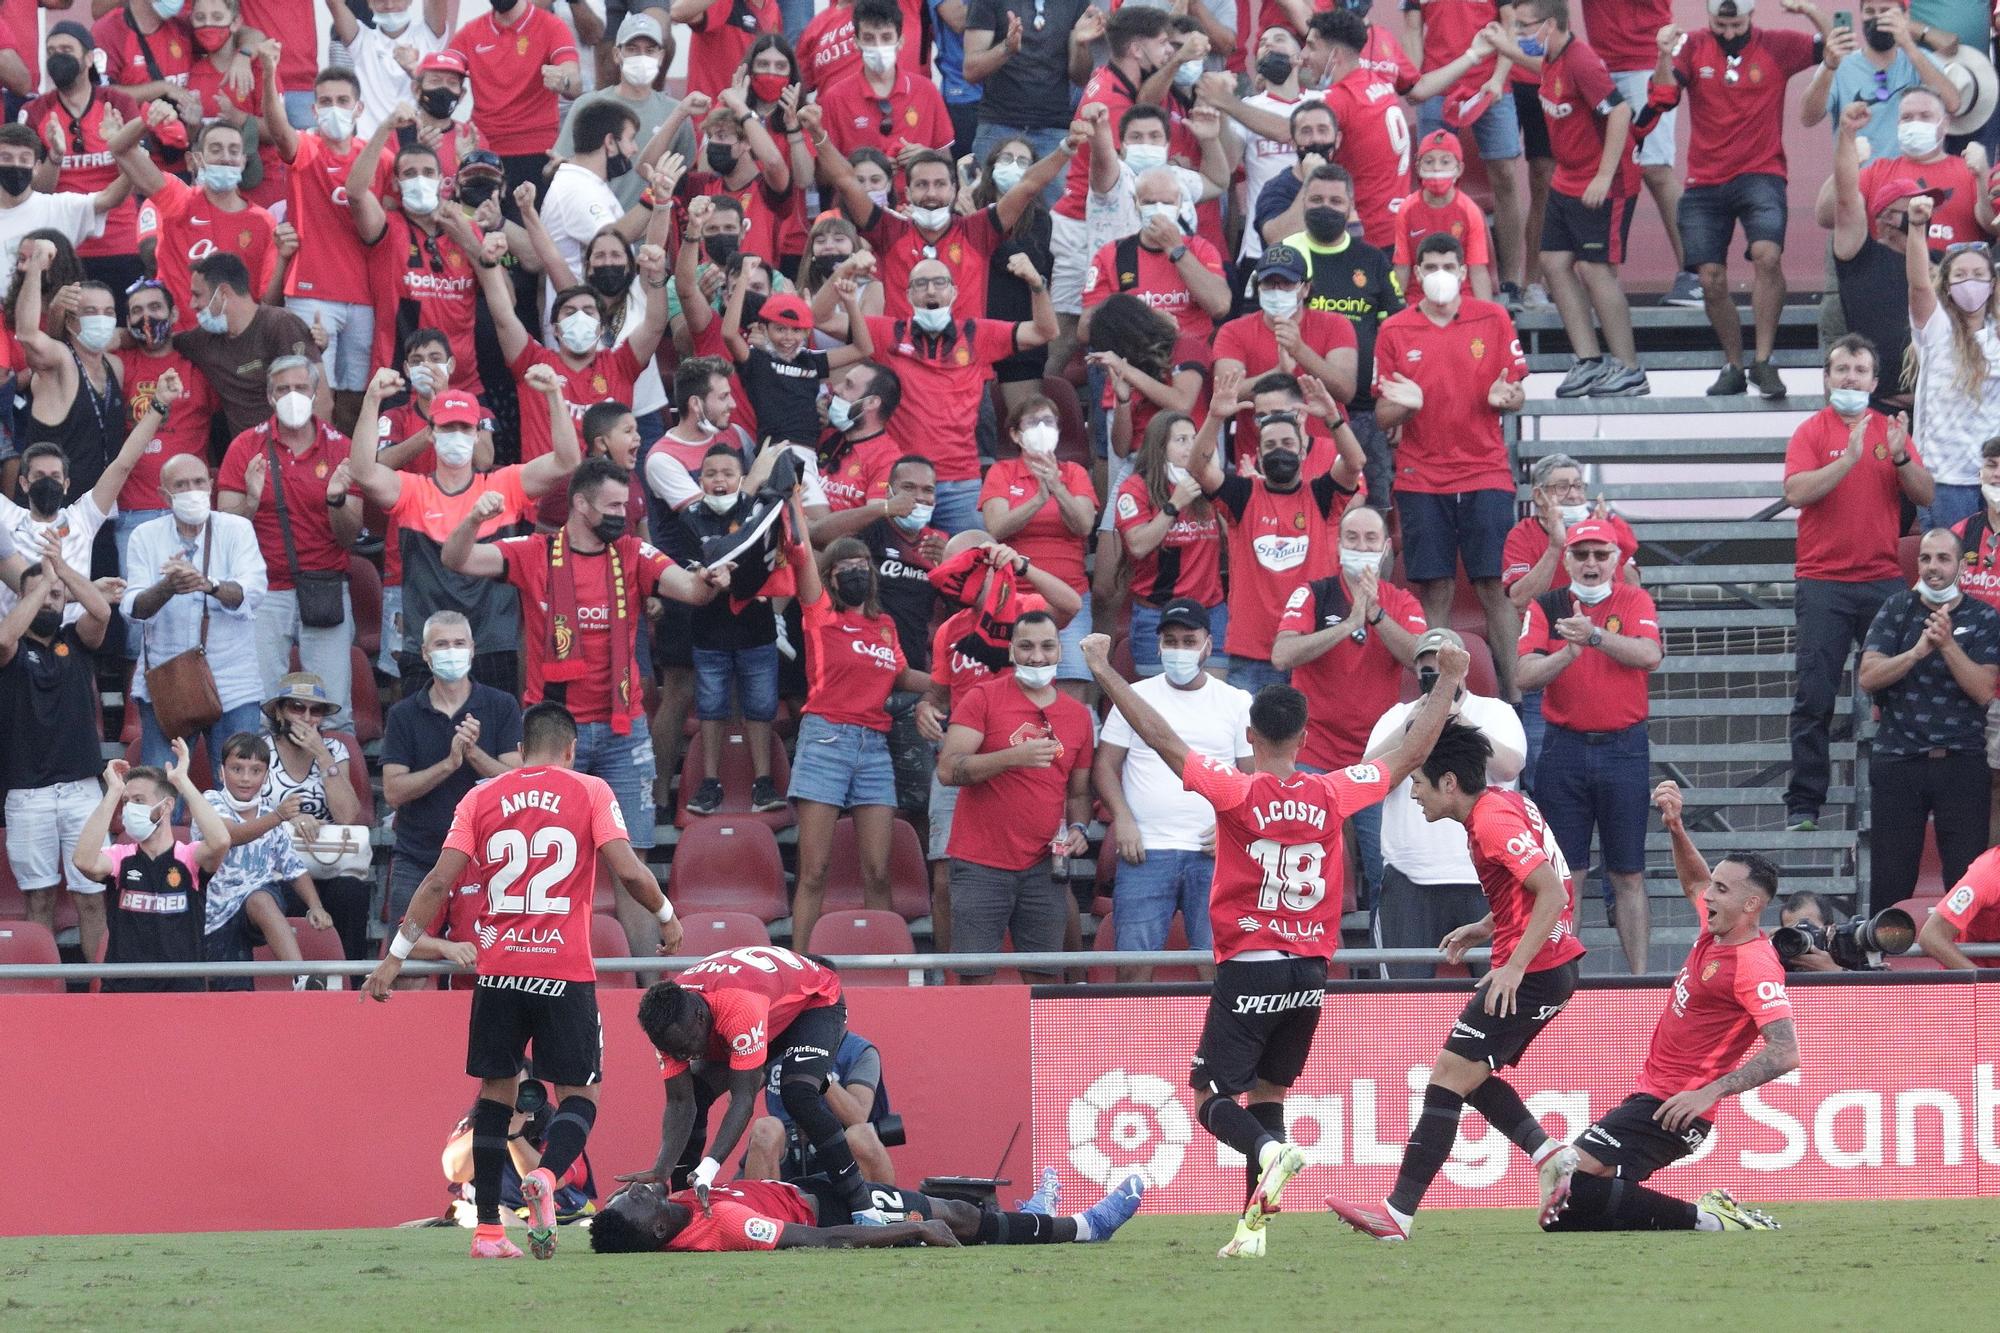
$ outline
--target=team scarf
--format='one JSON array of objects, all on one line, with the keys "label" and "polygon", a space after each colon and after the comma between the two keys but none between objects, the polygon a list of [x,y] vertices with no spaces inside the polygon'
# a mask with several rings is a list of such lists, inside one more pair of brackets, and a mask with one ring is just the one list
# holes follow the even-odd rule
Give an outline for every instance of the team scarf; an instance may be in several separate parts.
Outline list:
[{"label": "team scarf", "polygon": [[1026,608],[1012,568],[994,569],[987,561],[987,547],[972,547],[946,559],[927,577],[939,594],[974,611],[972,629],[952,646],[997,673],[1011,666],[1011,639],[1014,622]]},{"label": "team scarf", "polygon": [[[548,537],[549,583],[549,640],[544,650],[543,681],[559,687],[545,695],[558,703],[567,695],[567,683],[585,678],[587,668],[579,637],[574,561],[578,556],[567,549],[567,527],[558,529]],[[635,693],[634,628],[635,613],[627,571],[637,567],[638,538],[627,535],[606,547],[612,595],[610,641],[611,677],[614,683],[610,723],[614,734],[630,734]]]}]

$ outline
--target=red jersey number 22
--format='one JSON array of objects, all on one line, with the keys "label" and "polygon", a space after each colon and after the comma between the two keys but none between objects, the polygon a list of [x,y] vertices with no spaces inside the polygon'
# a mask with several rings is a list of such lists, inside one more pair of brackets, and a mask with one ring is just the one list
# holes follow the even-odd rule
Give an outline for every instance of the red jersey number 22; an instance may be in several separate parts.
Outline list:
[{"label": "red jersey number 22", "polygon": [[[568,896],[550,896],[549,890],[569,878],[577,862],[577,848],[573,833],[561,827],[546,827],[535,831],[532,837],[516,829],[500,829],[490,837],[485,851],[488,865],[498,865],[489,883],[490,910],[495,914],[565,914],[571,909]],[[540,863],[521,894],[510,892],[528,871],[532,863]]]},{"label": "red jersey number 22", "polygon": [[1260,839],[1248,844],[1246,850],[1263,870],[1258,906],[1261,911],[1277,911],[1281,904],[1286,911],[1309,912],[1324,899],[1327,889],[1324,873],[1325,849],[1319,842],[1284,845],[1272,839]]}]

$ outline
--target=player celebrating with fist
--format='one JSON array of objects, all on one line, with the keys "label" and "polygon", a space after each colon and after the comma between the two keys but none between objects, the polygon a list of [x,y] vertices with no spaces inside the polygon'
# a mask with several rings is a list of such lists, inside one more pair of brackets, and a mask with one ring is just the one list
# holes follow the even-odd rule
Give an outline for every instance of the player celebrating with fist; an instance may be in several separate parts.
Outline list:
[{"label": "player celebrating with fist", "polygon": [[1257,694],[1250,709],[1251,772],[1190,754],[1189,747],[1109,664],[1110,638],[1094,634],[1080,648],[1095,679],[1133,730],[1183,783],[1214,806],[1216,862],[1209,902],[1217,970],[1204,1029],[1191,1066],[1190,1085],[1205,1095],[1198,1118],[1214,1137],[1245,1155],[1250,1181],[1249,1197],[1233,1237],[1219,1252],[1221,1257],[1255,1258],[1265,1254],[1265,1224],[1287,1183],[1306,1165],[1303,1151],[1285,1141],[1284,1098],[1306,1063],[1318,1022],[1343,899],[1342,822],[1355,811],[1376,803],[1422,764],[1442,730],[1471,660],[1464,648],[1448,644],[1439,648],[1439,683],[1411,718],[1402,742],[1377,760],[1325,775],[1297,771],[1296,760],[1308,726],[1306,699],[1290,685],[1270,684]]}]

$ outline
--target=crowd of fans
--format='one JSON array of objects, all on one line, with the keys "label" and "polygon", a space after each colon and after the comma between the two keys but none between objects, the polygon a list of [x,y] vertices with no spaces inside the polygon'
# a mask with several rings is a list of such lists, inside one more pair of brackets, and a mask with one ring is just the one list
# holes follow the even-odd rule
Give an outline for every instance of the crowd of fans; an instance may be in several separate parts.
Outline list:
[{"label": "crowd of fans", "polygon": [[[1828,799],[1828,733],[1849,649],[1879,706],[1872,876],[1879,905],[1913,891],[1929,816],[1950,886],[1989,843],[1999,767],[2000,364],[1987,149],[1999,135],[1986,12],[1943,0],[1864,0],[1857,20],[1798,1],[1707,0],[1707,27],[1681,32],[1665,0],[1405,3],[1027,0],[673,0],[494,0],[43,0],[0,15],[0,581],[0,698],[8,857],[33,919],[50,926],[65,888],[92,958],[298,957],[292,920],[335,930],[349,958],[371,952],[373,780],[395,817],[387,912],[402,912],[470,786],[518,762],[522,703],[561,698],[580,723],[577,765],[609,782],[642,855],[661,820],[722,811],[724,745],[748,744],[750,815],[790,810],[799,830],[792,940],[810,948],[841,818],[851,815],[865,902],[886,908],[898,816],[927,830],[937,945],[965,953],[1073,947],[1093,822],[1114,849],[1117,946],[1205,945],[1213,830],[1141,740],[1099,717],[1077,643],[1096,628],[1192,747],[1238,762],[1250,694],[1289,681],[1310,700],[1312,767],[1350,766],[1391,745],[1462,585],[1480,609],[1490,673],[1457,707],[1493,741],[1492,780],[1531,788],[1579,879],[1595,864],[1630,968],[1647,965],[1648,680],[1663,652],[1633,533],[1560,454],[1538,460],[1524,518],[1501,422],[1526,400],[1514,312],[1554,306],[1575,352],[1560,397],[1647,394],[1619,269],[1633,215],[1650,198],[1681,266],[1667,300],[1706,307],[1724,362],[1710,395],[1786,394],[1772,357],[1784,292],[1785,139],[1831,120],[1835,169],[1817,198],[1834,284],[1824,408],[1793,437],[1784,496],[1798,508],[1799,665],[1788,823],[1813,829]],[[1384,944],[1425,947],[1482,911],[1463,845],[1396,796],[1352,818],[1353,894]],[[120,679],[138,722],[132,762],[101,763],[100,682]],[[1752,270],[1750,354],[1727,278],[1737,228]],[[463,960],[469,921],[448,913],[423,951]],[[1910,507],[1924,536],[1914,590],[1898,563]],[[372,776],[357,732],[391,695]],[[1491,217],[1461,184],[1469,153],[1483,161]],[[1786,90],[1809,69],[1800,123],[1786,124]]]}]

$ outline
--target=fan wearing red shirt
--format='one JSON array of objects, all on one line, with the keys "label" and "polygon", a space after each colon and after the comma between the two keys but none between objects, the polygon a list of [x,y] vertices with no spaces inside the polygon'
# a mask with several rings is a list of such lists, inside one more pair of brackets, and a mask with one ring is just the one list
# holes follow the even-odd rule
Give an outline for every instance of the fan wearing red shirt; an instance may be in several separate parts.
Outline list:
[{"label": "fan wearing red shirt", "polygon": [[[1800,1057],[1783,965],[1758,920],[1778,891],[1778,868],[1754,852],[1727,856],[1711,870],[1683,826],[1679,788],[1667,780],[1653,796],[1673,841],[1675,863],[1684,893],[1697,914],[1701,932],[1675,981],[1671,997],[1657,1023],[1633,1093],[1583,1131],[1560,1155],[1556,1184],[1539,1217],[1544,1231],[1775,1229],[1776,1223],[1760,1212],[1740,1206],[1725,1190],[1710,1191],[1693,1204],[1644,1188],[1639,1182],[1701,1150],[1714,1128],[1710,1111],[1721,1099],[1759,1087],[1800,1067]],[[1764,1047],[1739,1068],[1738,1062],[1760,1034]]]},{"label": "fan wearing red shirt", "polygon": [[239,255],[250,274],[252,299],[275,300],[279,260],[275,221],[265,209],[247,201],[238,190],[244,158],[242,131],[222,120],[204,121],[189,153],[189,163],[197,168],[195,186],[163,173],[139,144],[149,125],[144,119],[133,119],[113,135],[107,146],[134,190],[146,196],[138,222],[142,257],[150,243],[153,272],[171,295],[177,311],[177,333],[195,328],[199,313],[189,299],[192,263],[221,250]]},{"label": "fan wearing red shirt", "polygon": [[509,189],[529,180],[538,181],[559,130],[558,97],[577,97],[581,91],[577,49],[568,25],[530,0],[499,0],[491,12],[462,23],[447,47],[463,57],[475,99],[474,119],[489,148],[504,160]]},{"label": "fan wearing red shirt", "polygon": [[442,201],[444,170],[435,148],[415,141],[396,151],[393,169],[398,207],[389,212],[377,190],[381,151],[398,118],[389,116],[355,161],[346,179],[347,212],[364,252],[388,261],[378,267],[373,296],[373,365],[393,365],[410,336],[420,329],[436,329],[444,334],[452,363],[450,387],[475,394],[482,391],[474,336],[479,282],[474,272],[482,242],[463,207]]},{"label": "fan wearing red shirt", "polygon": [[[1534,802],[1516,792],[1486,786],[1493,745],[1476,727],[1448,721],[1411,781],[1411,793],[1427,821],[1454,820],[1464,825],[1474,868],[1491,909],[1487,917],[1452,931],[1442,943],[1448,961],[1457,962],[1468,949],[1490,940],[1495,967],[1475,988],[1435,1061],[1393,1190],[1379,1209],[1328,1196],[1327,1205],[1355,1229],[1381,1240],[1406,1241],[1424,1195],[1453,1149],[1463,1108],[1469,1105],[1525,1152],[1542,1172],[1545,1200],[1553,1184],[1560,1147],[1548,1138],[1516,1092],[1497,1072],[1518,1063],[1536,1036],[1563,1011],[1576,985],[1583,947],[1575,935],[1569,865]],[[1426,703],[1450,698],[1457,689],[1441,678]]]},{"label": "fan wearing red shirt", "polygon": [[[726,196],[735,199],[743,223],[738,248],[758,256],[776,270],[794,273],[805,246],[806,230],[803,209],[803,182],[794,181],[787,155],[773,139],[760,119],[749,112],[740,91],[730,88],[702,123],[705,170],[687,174],[675,194],[684,205],[701,196]],[[695,218],[690,208],[689,222],[692,227]],[[801,127],[811,118],[804,114]]]},{"label": "fan wearing red shirt", "polygon": [[[1947,247],[1958,242],[1989,240],[1990,234],[1979,218],[1979,207],[1986,199],[1980,176],[1963,156],[1945,152],[1943,134],[1939,132],[1929,153],[1872,158],[1861,167],[1859,185],[1862,199],[1874,199],[1876,190],[1889,181],[1907,178],[1933,197],[1936,208],[1924,230],[1934,263],[1941,259]],[[1904,95],[1915,94],[1904,113],[1899,102],[1899,124],[1924,122],[1937,132],[1949,118],[1936,94],[1927,88],[1910,88]],[[1832,179],[1822,187],[1816,211],[1831,224],[1834,213]]]},{"label": "fan wearing red shirt", "polygon": [[913,74],[901,66],[901,49],[915,41],[904,30],[904,14],[896,0],[856,0],[851,9],[861,62],[856,68],[825,83],[817,94],[825,131],[844,156],[863,146],[876,149],[894,160],[910,146],[949,150],[955,134],[942,96],[927,74]]},{"label": "fan wearing red shirt", "polygon": [[[106,113],[115,111],[111,125],[143,117],[139,104],[118,89],[99,87],[90,56],[92,41],[88,30],[75,22],[52,23],[46,42],[46,63],[51,89],[27,103],[17,119],[33,131],[59,165],[53,193],[95,194],[120,181],[120,172],[107,144]],[[75,248],[88,276],[106,284],[121,300],[124,289],[143,274],[137,255],[137,202],[127,195],[104,216],[102,233],[84,238]]]},{"label": "fan wearing red shirt", "polygon": [[[859,67],[862,59],[856,45],[855,24],[851,0],[834,0],[807,23],[796,41],[796,57],[805,93],[815,93]],[[897,68],[903,72],[920,78],[928,76],[929,54],[923,42],[914,39],[899,46]],[[922,29],[924,5],[921,0],[898,0],[904,32],[916,34]]]},{"label": "fan wearing red shirt", "polygon": [[1348,169],[1353,179],[1356,218],[1363,223],[1363,239],[1379,248],[1388,249],[1395,237],[1394,214],[1409,190],[1413,131],[1393,85],[1360,62],[1368,40],[1368,26],[1360,16],[1340,9],[1320,20],[1329,54],[1326,70],[1331,82],[1323,96],[1339,127],[1339,142],[1333,160]]},{"label": "fan wearing red shirt", "polygon": [[1511,604],[1520,612],[1533,599],[1549,591],[1569,586],[1569,576],[1561,557],[1568,527],[1590,520],[1610,527],[1619,550],[1620,576],[1630,583],[1641,582],[1637,565],[1638,540],[1626,521],[1610,512],[1601,495],[1595,507],[1589,503],[1581,466],[1565,454],[1553,453],[1536,460],[1532,473],[1531,502],[1535,512],[1517,522],[1507,535],[1501,580]]},{"label": "fan wearing red shirt", "polygon": [[1198,431],[1192,419],[1183,413],[1163,413],[1155,417],[1136,456],[1132,474],[1119,486],[1110,511],[1127,560],[1132,598],[1132,645],[1134,664],[1143,676],[1161,672],[1158,637],[1160,612],[1172,600],[1190,598],[1209,612],[1209,626],[1217,643],[1227,640],[1228,609],[1220,570],[1224,537],[1218,512],[1207,502],[1189,468]]},{"label": "fan wearing red shirt", "polygon": [[[1090,533],[1097,523],[1098,499],[1089,472],[1076,463],[1056,459],[1059,430],[1057,412],[1052,402],[1038,394],[1022,399],[1012,412],[1011,437],[1019,451],[1016,457],[1001,459],[987,470],[980,492],[981,524],[995,541],[1008,544],[1037,567],[1060,579],[1084,598],[1083,610],[1064,627],[1065,644],[1078,642],[1092,627],[1088,604],[1089,578],[1085,565]],[[1059,681],[1072,682],[1068,691],[1081,699],[1087,676],[1080,662],[1065,661],[1057,671]]]},{"label": "fan wearing red shirt", "polygon": [[1481,300],[1492,300],[1495,288],[1490,237],[1484,213],[1472,199],[1457,187],[1464,168],[1460,140],[1451,131],[1442,129],[1425,136],[1418,149],[1417,172],[1421,188],[1404,199],[1396,211],[1393,254],[1398,286],[1409,291],[1417,244],[1433,233],[1445,233],[1457,239],[1463,248],[1473,294]]},{"label": "fan wearing red shirt", "polygon": [[[192,29],[185,17],[162,18],[150,0],[139,0],[124,4],[96,19],[91,29],[94,46],[103,53],[105,82],[142,104],[164,96],[186,112],[192,121],[198,112],[185,91],[195,50]],[[20,12],[32,14],[32,8]]]},{"label": "fan wearing red shirt", "polygon": [[1935,907],[1922,925],[1917,942],[1922,951],[1947,968],[1968,969],[2000,965],[2000,960],[1985,958],[1976,962],[1965,955],[1959,945],[2000,942],[2000,850],[1990,850],[1974,860],[1959,883]]},{"label": "fan wearing red shirt", "polygon": [[686,67],[687,91],[719,97],[741,68],[749,48],[761,33],[782,31],[782,20],[778,0],[674,0],[670,12],[674,23],[686,23],[690,31]]},{"label": "fan wearing red shirt", "polygon": [[484,884],[487,897],[474,934],[478,944],[477,977],[470,1013],[466,1073],[482,1082],[472,1114],[475,1200],[479,1212],[472,1257],[519,1258],[521,1252],[505,1239],[499,1216],[500,1183],[507,1157],[506,1139],[524,1057],[532,1051],[537,1076],[553,1084],[557,1103],[540,1167],[522,1176],[522,1196],[528,1207],[530,1248],[542,1260],[554,1254],[556,1185],[582,1153],[596,1114],[597,1085],[601,1078],[602,1028],[596,1002],[590,923],[600,870],[615,878],[640,906],[657,917],[662,949],[677,949],[683,932],[658,883],[634,852],[618,801],[606,782],[575,770],[579,733],[576,721],[560,704],[542,703],[528,709],[522,720],[521,765],[477,786],[459,802],[439,860],[417,889],[385,957],[364,983],[366,992],[380,1003],[390,999],[401,967],[461,882]]},{"label": "fan wearing red shirt", "polygon": [[[1310,375],[1320,380],[1340,403],[1352,400],[1356,383],[1358,347],[1353,325],[1347,318],[1331,310],[1301,309],[1308,278],[1304,256],[1288,245],[1267,246],[1256,267],[1254,278],[1259,310],[1227,321],[1217,332],[1214,344],[1215,373],[1238,373],[1250,384],[1275,369],[1296,376]],[[1254,435],[1255,423],[1247,402],[1235,420],[1239,438]]]},{"label": "fan wearing red shirt", "polygon": [[1216,320],[1227,316],[1234,302],[1218,251],[1206,239],[1185,233],[1179,218],[1183,197],[1179,180],[1171,169],[1157,168],[1139,174],[1134,197],[1143,225],[1138,233],[1101,247],[1092,259],[1083,286],[1083,313],[1077,337],[1087,341],[1091,311],[1114,293],[1130,293],[1175,319],[1183,336],[1208,338]]},{"label": "fan wearing red shirt", "polygon": [[[1384,320],[1375,342],[1376,422],[1384,431],[1403,428],[1396,456],[1395,499],[1400,519],[1407,577],[1415,583],[1430,623],[1446,624],[1460,563],[1485,612],[1489,642],[1505,644],[1515,629],[1515,614],[1500,583],[1505,543],[1514,519],[1514,481],[1500,418],[1524,404],[1527,365],[1511,319],[1503,307],[1464,294],[1465,261],[1461,245],[1450,235],[1432,234],[1419,245],[1416,264],[1422,299]],[[1501,697],[1511,695],[1512,671],[1496,663]]]},{"label": "fan wearing red shirt", "polygon": [[[1259,1257],[1265,1252],[1265,1224],[1286,1184],[1306,1165],[1304,1152],[1286,1142],[1283,1100],[1307,1062],[1320,1014],[1329,960],[1337,944],[1343,900],[1342,820],[1380,799],[1424,763],[1448,718],[1451,701],[1469,666],[1469,655],[1454,644],[1440,648],[1440,684],[1414,713],[1400,743],[1377,761],[1322,775],[1298,771],[1297,759],[1308,732],[1309,706],[1303,693],[1277,684],[1259,691],[1250,708],[1251,771],[1195,755],[1159,714],[1109,666],[1110,638],[1093,634],[1081,647],[1092,674],[1126,722],[1184,784],[1215,809],[1215,864],[1210,899],[1216,973],[1211,1000],[1191,1069],[1189,1085],[1204,1096],[1197,1118],[1213,1136],[1244,1155],[1249,1175],[1249,1200],[1221,1257]],[[1248,1110],[1236,1100],[1248,1093]]]},{"label": "fan wearing red shirt", "polygon": [[160,485],[162,469],[172,457],[197,454],[206,460],[211,421],[222,407],[205,375],[173,347],[174,303],[162,284],[145,278],[127,296],[127,331],[133,345],[116,353],[126,405],[126,428],[134,427],[150,406],[157,381],[168,369],[177,372],[184,394],[132,470],[118,496],[118,512],[114,519],[122,535],[135,525],[165,510]]}]

